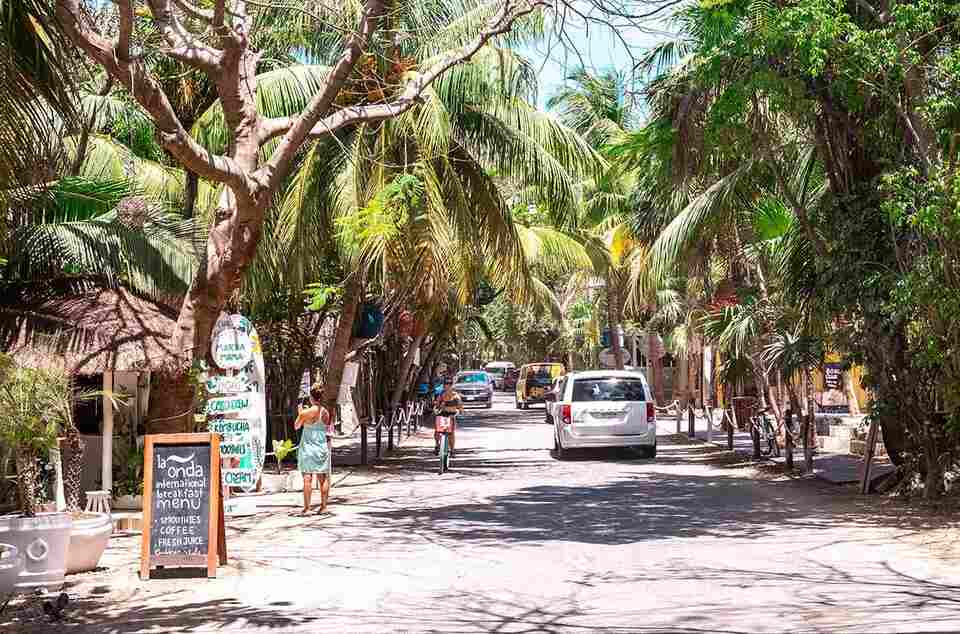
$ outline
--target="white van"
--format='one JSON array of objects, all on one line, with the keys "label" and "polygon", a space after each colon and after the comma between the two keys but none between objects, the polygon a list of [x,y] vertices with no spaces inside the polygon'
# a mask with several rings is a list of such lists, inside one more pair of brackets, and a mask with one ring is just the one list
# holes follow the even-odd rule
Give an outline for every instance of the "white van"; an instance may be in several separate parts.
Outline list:
[{"label": "white van", "polygon": [[495,361],[487,364],[483,369],[492,377],[494,384],[494,389],[501,390],[505,390],[504,379],[506,375],[509,371],[514,370],[516,366],[511,362]]},{"label": "white van", "polygon": [[571,449],[609,447],[637,447],[648,459],[656,456],[657,444],[655,403],[643,373],[623,371],[586,371],[565,375],[547,397],[547,421],[554,425],[554,446],[556,458],[564,457]]}]

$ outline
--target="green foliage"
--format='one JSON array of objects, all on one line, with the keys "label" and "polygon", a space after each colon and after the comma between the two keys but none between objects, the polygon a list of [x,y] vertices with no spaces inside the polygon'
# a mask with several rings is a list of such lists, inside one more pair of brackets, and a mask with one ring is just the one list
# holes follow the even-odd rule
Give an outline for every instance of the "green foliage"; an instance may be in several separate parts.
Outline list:
[{"label": "green foliage", "polygon": [[366,206],[337,219],[338,237],[353,251],[366,251],[381,248],[384,243],[397,239],[403,229],[422,208],[424,191],[424,184],[417,176],[410,174],[400,174],[374,196]]},{"label": "green foliage", "polygon": [[144,450],[135,444],[128,446],[119,446],[115,452],[114,467],[114,477],[113,496],[129,495],[133,496],[142,495],[143,489]]},{"label": "green foliage", "polygon": [[58,437],[62,430],[72,425],[72,386],[66,371],[62,369],[39,369],[19,366],[8,357],[0,353],[0,442],[14,449],[17,458],[21,511],[28,516],[33,515],[42,492],[37,490],[34,479],[37,475],[36,464],[37,456],[44,456],[58,444]]},{"label": "green foliage", "polygon": [[312,283],[307,285],[303,292],[307,299],[307,310],[318,312],[329,310],[336,303],[342,298],[343,289],[337,286],[321,283]]},{"label": "green foliage", "polygon": [[295,451],[295,447],[290,439],[286,439],[281,442],[279,439],[273,439],[273,452],[276,460],[278,473],[280,473],[281,465],[288,455]]},{"label": "green foliage", "polygon": [[937,476],[953,459],[960,419],[960,339],[953,326],[960,317],[960,227],[957,160],[960,137],[960,5],[944,0],[889,4],[835,0],[798,0],[775,6],[764,0],[735,0],[687,5],[677,15],[678,41],[658,47],[644,62],[654,76],[650,84],[651,123],[619,144],[614,152],[639,171],[656,177],[640,179],[642,204],[636,218],[637,236],[653,235],[649,262],[634,270],[636,284],[663,283],[672,277],[700,278],[712,293],[702,332],[725,349],[728,377],[751,375],[761,381],[772,368],[788,380],[821,364],[828,349],[864,366],[874,414],[882,423],[885,443],[897,462],[928,473],[928,494],[938,494]]},{"label": "green foliage", "polygon": [[0,439],[7,445],[16,447],[18,451],[43,452],[56,447],[58,433],[71,422],[69,415],[72,396],[71,383],[65,371],[38,369],[18,366],[8,358],[0,356]]}]

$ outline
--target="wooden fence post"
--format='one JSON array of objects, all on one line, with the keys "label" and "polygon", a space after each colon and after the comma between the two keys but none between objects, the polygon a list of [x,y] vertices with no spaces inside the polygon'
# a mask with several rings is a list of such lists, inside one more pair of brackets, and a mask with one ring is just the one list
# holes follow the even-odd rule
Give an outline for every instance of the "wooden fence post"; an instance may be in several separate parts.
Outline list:
[{"label": "wooden fence post", "polygon": [[729,451],[733,451],[734,447],[734,428],[735,424],[734,420],[732,416],[727,416],[727,445]]},{"label": "wooden fence post", "polygon": [[367,458],[368,454],[368,424],[365,420],[361,420],[360,454],[361,452],[360,463],[362,466],[366,466],[368,462]]},{"label": "wooden fence post", "polygon": [[394,428],[397,423],[395,415],[392,415],[387,428],[388,435],[387,444],[387,451],[392,452],[394,448],[393,433]]},{"label": "wooden fence post", "polygon": [[792,408],[787,408],[785,414],[784,422],[785,432],[785,465],[787,470],[793,470],[794,466],[794,458],[793,454],[794,446],[792,428]]},{"label": "wooden fence post", "polygon": [[869,493],[871,479],[870,475],[873,461],[878,433],[878,419],[872,416],[868,431],[864,456],[864,460],[863,471],[860,486],[860,493],[865,495]]}]

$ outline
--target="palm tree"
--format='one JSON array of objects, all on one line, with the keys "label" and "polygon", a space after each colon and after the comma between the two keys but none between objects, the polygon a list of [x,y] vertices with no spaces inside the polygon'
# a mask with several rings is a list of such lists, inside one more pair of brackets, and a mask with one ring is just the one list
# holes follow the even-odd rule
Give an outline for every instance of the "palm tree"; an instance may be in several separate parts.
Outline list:
[{"label": "palm tree", "polygon": [[73,98],[70,46],[54,15],[54,6],[42,0],[20,0],[3,4],[0,17],[0,77],[5,88],[0,97],[0,191],[9,192],[21,186],[33,186],[46,180],[43,167],[49,161],[49,145],[36,143],[38,138],[46,138],[58,119],[73,120],[76,114]]},{"label": "palm tree", "polygon": [[617,141],[624,133],[634,125],[635,114],[627,94],[627,82],[624,74],[611,70],[596,75],[579,66],[566,78],[574,86],[566,86],[549,98],[546,104],[548,109],[555,110],[564,122],[579,133],[595,148],[603,148]]},{"label": "palm tree", "polygon": [[[637,245],[630,227],[625,221],[631,206],[630,195],[632,175],[611,164],[602,175],[582,184],[580,212],[573,221],[586,238],[602,243],[603,248],[593,249],[596,270],[603,278],[606,284],[607,323],[611,334],[611,346],[617,369],[623,369],[624,365],[619,333],[626,301],[626,284],[625,267]],[[563,122],[583,135],[598,151],[603,152],[622,138],[633,124],[633,109],[628,101],[624,76],[611,70],[598,76],[578,67],[568,78],[575,85],[561,90],[548,101],[548,106],[556,111]]]}]

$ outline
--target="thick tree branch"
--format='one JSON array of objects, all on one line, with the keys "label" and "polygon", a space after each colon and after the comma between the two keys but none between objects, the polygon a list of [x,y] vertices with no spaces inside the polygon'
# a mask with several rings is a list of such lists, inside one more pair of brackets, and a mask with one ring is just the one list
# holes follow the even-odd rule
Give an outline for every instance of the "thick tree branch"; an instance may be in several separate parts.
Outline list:
[{"label": "thick tree branch", "polygon": [[79,10],[78,0],[60,0],[57,6],[57,18],[72,41],[105,70],[114,80],[123,85],[152,118],[160,132],[164,147],[181,162],[183,166],[207,179],[243,187],[247,185],[246,176],[234,160],[229,158],[211,154],[194,141],[181,124],[158,81],[150,75],[140,60],[122,60],[115,47],[107,40],[84,25]]},{"label": "thick tree branch", "polygon": [[[387,0],[367,0],[358,32],[348,37],[342,54],[333,67],[325,82],[323,89],[316,94],[298,116],[284,119],[286,126],[274,122],[267,127],[275,133],[270,136],[260,133],[261,142],[280,134],[285,135],[268,161],[259,171],[270,188],[277,186],[285,175],[294,155],[308,137],[312,128],[330,108],[363,53],[363,48],[370,40],[387,8]],[[261,130],[265,127],[261,123]]]},{"label": "thick tree branch", "polygon": [[170,0],[147,0],[151,10],[153,22],[161,32],[169,47],[165,52],[172,57],[190,66],[206,71],[211,74],[217,74],[222,58],[222,52],[208,46],[193,36],[183,25],[174,13]]},{"label": "thick tree branch", "polygon": [[209,10],[202,9],[191,3],[186,0],[173,0],[175,5],[181,9],[185,14],[195,19],[208,23],[212,23],[214,20],[214,13]]},{"label": "thick tree branch", "polygon": [[[261,124],[261,135],[264,141],[281,134],[286,135],[262,171],[271,185],[278,183],[285,173],[285,167],[304,140],[328,135],[343,127],[360,122],[371,122],[395,117],[409,109],[420,100],[423,93],[437,78],[454,66],[468,61],[491,39],[510,30],[516,21],[538,9],[550,5],[546,0],[528,0],[523,2],[505,1],[500,10],[491,20],[486,28],[477,35],[474,40],[453,52],[408,83],[398,98],[387,103],[344,108],[321,118],[317,111],[328,109],[333,100],[320,99],[336,84],[335,96],[346,79],[337,75],[338,66],[334,67],[324,89],[298,117],[277,118],[264,120]],[[364,28],[372,27],[365,17]],[[337,66],[347,58],[346,52]],[[382,4],[375,1],[369,4]]]},{"label": "thick tree branch", "polygon": [[226,0],[216,0],[213,12],[213,25],[215,28],[219,28],[223,26],[224,22],[226,6]]},{"label": "thick tree branch", "polygon": [[505,2],[502,10],[474,40],[451,54],[408,83],[399,97],[391,102],[343,109],[329,115],[317,123],[310,132],[311,137],[323,136],[345,126],[362,121],[375,121],[398,116],[421,100],[423,92],[438,78],[453,67],[470,60],[488,41],[497,36],[508,32],[517,20],[531,13],[539,7],[548,6],[548,2],[535,1],[524,4],[523,9],[511,11],[511,2]]},{"label": "thick tree branch", "polygon": [[117,57],[123,61],[130,61],[130,38],[132,33],[134,21],[132,0],[117,0],[119,15],[119,32],[117,48]]}]

